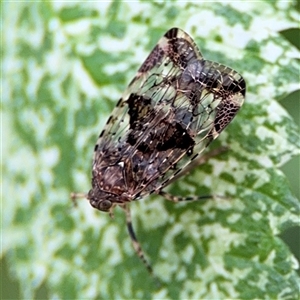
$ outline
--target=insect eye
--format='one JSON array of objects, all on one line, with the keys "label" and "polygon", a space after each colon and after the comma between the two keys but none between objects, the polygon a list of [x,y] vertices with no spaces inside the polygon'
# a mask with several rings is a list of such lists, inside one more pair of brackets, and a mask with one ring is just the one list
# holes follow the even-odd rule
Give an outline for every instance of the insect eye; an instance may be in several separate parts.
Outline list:
[{"label": "insect eye", "polygon": [[99,203],[99,209],[103,211],[107,211],[111,208],[112,204],[111,201],[107,200],[105,200]]}]

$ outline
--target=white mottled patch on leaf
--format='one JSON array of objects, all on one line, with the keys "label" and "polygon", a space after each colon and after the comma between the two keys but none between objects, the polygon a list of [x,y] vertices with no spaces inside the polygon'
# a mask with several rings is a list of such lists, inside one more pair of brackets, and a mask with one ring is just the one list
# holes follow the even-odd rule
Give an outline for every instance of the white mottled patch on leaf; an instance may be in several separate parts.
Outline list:
[{"label": "white mottled patch on leaf", "polygon": [[254,221],[258,221],[262,219],[263,218],[262,214],[258,213],[259,212],[255,212],[252,214],[252,218]]},{"label": "white mottled patch on leaf", "polygon": [[[118,240],[117,235],[119,231],[119,228],[115,225],[109,225],[111,226],[107,226],[107,227],[103,234],[103,238],[102,240],[105,246],[106,251],[110,250],[109,251],[110,255],[107,258],[109,261],[111,265],[115,265],[119,264],[122,260],[123,259],[122,252],[115,246],[118,245]],[[101,249],[101,245],[99,245],[99,249]]]},{"label": "white mottled patch on leaf", "polygon": [[[128,276],[128,273],[127,275],[125,271],[123,275],[124,277],[124,286],[125,284],[124,291],[125,295],[130,295],[134,285],[134,283],[131,276]],[[121,297],[122,299],[121,294],[118,298],[116,294],[116,299],[121,299]]]},{"label": "white mottled patch on leaf", "polygon": [[274,266],[275,265],[275,261],[274,261],[276,258],[276,251],[274,250],[272,250],[269,254],[265,260],[265,263],[270,266]]},{"label": "white mottled patch on leaf", "polygon": [[[237,24],[229,29],[229,26],[227,32],[223,32],[224,36],[226,36],[226,44],[231,45],[235,45],[234,50],[231,46],[226,53],[226,55],[233,58],[235,54],[236,56],[237,54],[236,59],[242,59],[242,55],[244,54],[240,51],[235,51],[235,49],[244,49],[245,47],[250,41],[253,37],[249,31],[244,29],[244,28],[241,24]],[[230,54],[230,48],[232,52]]]},{"label": "white mottled patch on leaf", "polygon": [[68,36],[65,34],[63,25],[58,19],[54,19],[48,24],[50,25],[49,28],[50,31],[53,35],[53,40],[56,46],[62,47],[68,43]]},{"label": "white mottled patch on leaf", "polygon": [[[191,224],[195,224],[198,220],[199,218],[199,214],[198,214],[194,211],[188,210],[180,214],[180,223],[184,225],[184,226],[187,225],[187,226]],[[207,210],[206,215],[209,213]],[[189,205],[193,205],[192,203]]]},{"label": "white mottled patch on leaf", "polygon": [[261,291],[267,291],[267,286],[269,282],[268,277],[269,276],[268,272],[264,271],[262,271],[262,272],[258,274],[258,278],[256,282],[255,280],[255,283],[259,288]]},{"label": "white mottled patch on leaf", "polygon": [[296,259],[294,255],[291,255],[290,257],[293,269],[298,270],[299,268],[299,263],[297,259]]},{"label": "white mottled patch on leaf", "polygon": [[[115,87],[117,86],[102,86],[100,92],[98,93],[98,97],[100,97],[100,99],[119,99],[120,97],[120,91]],[[115,100],[116,102],[118,101],[116,100]]]},{"label": "white mottled patch on leaf", "polygon": [[232,224],[237,222],[242,216],[242,214],[233,213],[232,215],[231,213],[231,215],[226,218],[228,219],[226,219],[229,224]]},{"label": "white mottled patch on leaf", "polygon": [[182,267],[178,269],[177,270],[175,277],[177,279],[175,280],[182,281],[186,278],[187,274],[187,272],[185,268],[184,267]]},{"label": "white mottled patch on leaf", "polygon": [[192,263],[194,258],[195,251],[193,247],[191,246],[193,245],[186,245],[183,249],[182,254],[182,258],[184,262],[188,263]]},{"label": "white mottled patch on leaf", "polygon": [[151,18],[151,6],[145,1],[143,2],[135,2],[134,5],[128,7],[128,8],[132,17],[133,15],[134,17],[142,15],[145,17]]},{"label": "white mottled patch on leaf", "polygon": [[[215,41],[214,36],[227,36],[222,47],[222,52],[228,56],[237,59],[242,59],[243,54],[240,50],[248,43],[251,38],[251,35],[243,29],[241,25],[237,24],[233,27],[227,26],[226,19],[216,14],[209,10],[202,9],[199,13],[193,14],[189,19],[186,26],[186,30],[190,30],[194,29],[198,35],[206,39],[207,47],[212,50],[219,51],[220,47],[220,43]],[[202,26],[198,26],[199,20],[202,20]],[[215,22],[211,22],[212,19]],[[232,47],[233,44],[236,47]]]},{"label": "white mottled patch on leaf", "polygon": [[[138,202],[133,204],[136,204],[132,206],[132,210],[133,218],[137,218],[137,214],[141,214],[143,219],[147,225],[147,226],[150,230],[150,228],[155,229],[161,226],[166,224],[168,222],[172,221],[164,206],[164,199],[159,199],[158,201],[154,201],[149,197],[145,198],[146,203],[144,203]],[[138,208],[142,208],[142,210],[140,209],[135,209],[136,207]]]},{"label": "white mottled patch on leaf", "polygon": [[103,21],[107,21],[107,18],[104,16],[107,16],[108,11],[111,6],[112,1],[95,1],[93,4],[93,9],[97,10],[100,15],[103,19]]},{"label": "white mottled patch on leaf", "polygon": [[[254,190],[257,189],[270,181],[270,175],[267,171],[262,169],[263,170],[255,170],[254,169],[253,174],[255,174],[256,180],[254,184],[253,183],[253,188]],[[258,174],[261,174],[259,178]]]},{"label": "white mottled patch on leaf", "polygon": [[[267,82],[270,80],[269,76],[265,76],[270,73],[268,72],[273,72],[272,70],[268,70],[268,68],[265,69],[267,70],[263,70],[264,72],[265,73],[261,76],[265,77],[265,82],[259,82],[261,81],[257,78],[253,78],[253,80],[258,87],[258,95],[260,96],[261,100],[268,99],[268,103],[270,102],[269,98],[274,98],[276,95],[277,88],[275,85],[271,85]],[[257,95],[256,98],[257,100]]]},{"label": "white mottled patch on leaf", "polygon": [[166,296],[168,295],[167,293],[167,289],[161,288],[163,289],[157,290],[151,295],[153,295],[153,299],[170,299]]},{"label": "white mottled patch on leaf", "polygon": [[50,168],[57,164],[58,160],[59,162],[60,155],[60,151],[56,146],[52,147],[54,146],[47,148],[46,148],[41,152],[40,157],[42,161],[45,161],[45,165]]},{"label": "white mottled patch on leaf", "polygon": [[268,157],[270,156],[265,155],[261,155],[256,157],[258,159],[256,160],[262,167],[266,168],[270,168],[274,166],[273,161]]},{"label": "white mottled patch on leaf", "polygon": [[86,288],[86,289],[84,293],[88,299],[96,298],[97,294],[97,287],[99,283],[99,274],[97,273],[91,273],[89,277],[89,284]]},{"label": "white mottled patch on leaf", "polygon": [[213,167],[213,174],[215,177],[219,177],[221,173],[225,170],[225,165],[226,167],[227,162],[215,160],[211,159],[209,162]]},{"label": "white mottled patch on leaf", "polygon": [[[75,214],[74,218],[77,219],[82,219],[84,223],[85,224],[81,224],[81,228],[84,230],[92,229],[94,231],[92,232],[97,232],[96,236],[97,236],[101,233],[100,229],[103,228],[110,227],[109,225],[115,226],[116,225],[112,225],[112,221],[109,217],[102,214],[102,215],[94,209],[89,209],[90,205],[86,199],[82,199],[83,203],[79,204],[83,207],[80,211],[73,209],[72,214]],[[118,229],[117,229],[114,226],[114,230],[120,230]],[[115,235],[117,234],[116,232]],[[100,244],[99,247],[101,246]]]},{"label": "white mottled patch on leaf", "polygon": [[[256,35],[252,37],[258,42],[262,42],[261,41],[274,36],[278,30],[279,31],[280,31],[290,27],[291,25],[291,21],[286,19],[282,16],[284,18],[280,18],[276,12],[271,7],[267,5],[265,10],[267,10],[265,17],[253,18],[251,25],[250,30],[251,31],[256,33]],[[296,25],[296,22],[293,23]],[[266,16],[267,14],[268,16],[267,18]]]},{"label": "white mottled patch on leaf", "polygon": [[103,70],[109,75],[112,75],[116,73],[124,72],[128,71],[128,63],[126,62],[121,62],[119,63],[111,63],[113,64],[108,63],[104,66]]},{"label": "white mottled patch on leaf", "polygon": [[[267,215],[267,218],[269,222],[271,228],[274,235],[278,235],[281,231],[279,226],[278,228],[278,224],[283,224],[287,222],[292,222],[296,224],[299,224],[299,215],[291,214],[293,213],[288,211],[278,216],[274,215],[269,212]],[[274,203],[272,209],[276,209],[278,205],[277,203]]]},{"label": "white mottled patch on leaf", "polygon": [[[208,245],[209,243],[209,256],[214,260],[213,264],[218,260],[223,260],[223,254],[227,251],[233,246],[237,246],[244,243],[247,234],[242,234],[235,232],[231,231],[229,228],[223,227],[219,224],[214,224],[212,225],[206,225],[201,231],[201,236],[207,240],[209,240]],[[210,240],[211,237],[215,237],[215,239]]]},{"label": "white mottled patch on leaf", "polygon": [[73,70],[69,70],[74,73],[74,78],[76,82],[76,84],[80,89],[87,97],[94,98],[98,98],[99,96],[100,88],[96,85],[94,81],[91,77],[90,75],[84,67],[81,62],[74,62]]},{"label": "white mottled patch on leaf", "polygon": [[[241,5],[236,5],[236,3],[234,2],[229,1],[227,4],[228,5],[237,11],[241,12],[242,13],[249,13],[249,12],[260,8],[261,9],[265,8],[264,4],[262,2],[258,3],[256,3],[252,1],[244,1],[239,4]],[[260,5],[260,7],[258,8],[258,5]]]},{"label": "white mottled patch on leaf", "polygon": [[[176,270],[176,266],[170,261],[166,261],[166,260],[161,262],[156,266],[155,267],[155,271],[160,277],[161,278],[165,279],[163,280],[169,282],[172,278],[173,275]],[[161,257],[167,257],[169,254],[169,252],[165,251],[161,251]]]},{"label": "white mottled patch on leaf", "polygon": [[29,82],[27,83],[26,90],[27,94],[29,98],[35,98],[38,96],[37,93],[40,87],[42,79],[44,78],[45,74],[45,68],[44,68],[39,65],[34,61],[29,61],[28,64],[28,68],[35,71],[30,73]]},{"label": "white mottled patch on leaf", "polygon": [[[218,265],[215,269],[212,265],[210,265],[202,270],[198,265],[196,269],[194,280],[186,281],[184,287],[181,292],[180,298],[184,299],[191,298],[197,299],[201,298],[214,299],[219,299],[227,297],[228,294],[235,298],[238,294],[234,288],[234,287],[238,285],[240,280],[244,278],[248,275],[252,268],[238,269],[234,269],[231,275],[223,269],[221,272],[222,275],[230,281],[226,282],[223,282],[221,290],[215,279],[218,275],[220,270]],[[224,290],[224,283],[226,287]],[[221,265],[223,264],[221,261]]]},{"label": "white mottled patch on leaf", "polygon": [[[169,250],[170,250],[171,246],[173,248],[175,252],[175,245],[174,241],[177,236],[182,233],[183,227],[182,229],[182,224],[177,224],[175,223],[172,227],[167,229],[164,239],[164,243]],[[174,261],[173,258],[172,261]]]},{"label": "white mottled patch on leaf", "polygon": [[269,120],[273,123],[278,123],[282,122],[283,118],[284,117],[288,117],[288,115],[287,113],[277,101],[269,101],[267,105],[266,106],[266,110],[269,116]]},{"label": "white mottled patch on leaf", "polygon": [[[196,35],[203,36],[201,37],[207,38],[211,36],[212,32],[216,32],[218,27],[219,28],[224,27],[225,23],[223,18],[216,15],[213,11],[206,9],[202,9],[190,16],[190,17],[187,21],[186,26],[186,30],[190,30],[193,28],[195,31]],[[202,26],[198,26],[199,22],[199,20],[203,21]],[[212,23],[211,20],[215,20]]]},{"label": "white mottled patch on leaf", "polygon": [[132,46],[129,38],[122,38],[124,39],[115,38],[109,35],[103,35],[99,41],[99,47],[102,48],[100,49],[109,53],[116,53],[130,50]]},{"label": "white mottled patch on leaf", "polygon": [[69,35],[74,36],[72,37],[77,36],[88,35],[92,25],[90,21],[91,20],[85,19],[81,20],[78,20],[74,22],[68,23],[64,26],[64,31]]},{"label": "white mottled patch on leaf", "polygon": [[35,128],[39,128],[39,130],[36,137],[40,140],[47,140],[47,137],[52,124],[53,118],[53,112],[48,109],[49,108],[44,108],[44,110],[40,110],[37,112],[33,109],[28,109],[23,111],[22,116],[23,122],[27,124],[27,130],[30,129],[34,130]]},{"label": "white mottled patch on leaf", "polygon": [[261,52],[260,54],[262,58],[269,62],[274,63],[283,55],[284,51],[283,49],[276,44],[274,42],[270,41],[265,46],[261,48]]}]

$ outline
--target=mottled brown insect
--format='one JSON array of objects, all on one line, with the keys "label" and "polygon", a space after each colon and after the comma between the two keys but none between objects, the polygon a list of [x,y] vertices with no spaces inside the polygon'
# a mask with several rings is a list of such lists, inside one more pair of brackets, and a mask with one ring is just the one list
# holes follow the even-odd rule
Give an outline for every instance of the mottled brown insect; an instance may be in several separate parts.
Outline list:
[{"label": "mottled brown insect", "polygon": [[[195,198],[182,199],[165,193],[162,189],[195,166],[201,163],[201,153],[221,132],[232,120],[244,102],[246,86],[243,78],[235,71],[221,64],[204,59],[198,48],[188,34],[176,27],[168,31],[159,41],[138,71],[114,109],[98,139],[94,151],[92,175],[92,188],[86,196],[92,206],[101,211],[111,212],[115,206],[120,206],[126,210],[128,228],[136,251],[150,270],[152,269],[145,260],[132,228],[128,203],[139,199],[152,193],[160,194],[172,201],[195,200]],[[77,197],[78,193],[72,196]]]}]

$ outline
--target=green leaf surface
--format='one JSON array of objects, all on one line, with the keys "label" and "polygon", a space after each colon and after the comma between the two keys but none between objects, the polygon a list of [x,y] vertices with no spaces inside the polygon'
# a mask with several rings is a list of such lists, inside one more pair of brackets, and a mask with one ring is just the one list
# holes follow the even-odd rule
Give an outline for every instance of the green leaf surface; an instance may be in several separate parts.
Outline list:
[{"label": "green leaf surface", "polygon": [[[291,193],[288,182],[279,168],[299,152],[300,144],[299,129],[279,102],[299,87],[299,50],[281,35],[280,31],[298,27],[299,15],[292,1],[226,2],[187,2],[177,1],[155,2],[63,2],[50,1],[46,2],[7,2],[3,4],[2,125],[3,174],[2,237],[1,255],[8,260],[10,273],[20,282],[21,298],[35,298],[42,286],[46,286],[47,298],[66,299],[197,299],[252,298],[275,299],[297,299],[299,291],[298,263],[286,245],[278,236],[283,230],[299,224],[300,201]],[[200,195],[222,195],[226,197],[200,202],[173,204],[156,195],[131,204],[134,225],[138,238],[162,285],[158,287],[134,252],[128,235],[123,211],[116,208],[114,219],[92,208],[84,199],[74,208],[69,198],[72,191],[87,192],[90,188],[91,164],[94,145],[111,111],[137,70],[161,36],[172,27],[182,28],[194,38],[205,58],[230,66],[240,72],[247,82],[246,101],[238,115],[207,152],[222,145],[230,147],[228,151],[210,160],[168,188],[172,194],[185,196]]]}]

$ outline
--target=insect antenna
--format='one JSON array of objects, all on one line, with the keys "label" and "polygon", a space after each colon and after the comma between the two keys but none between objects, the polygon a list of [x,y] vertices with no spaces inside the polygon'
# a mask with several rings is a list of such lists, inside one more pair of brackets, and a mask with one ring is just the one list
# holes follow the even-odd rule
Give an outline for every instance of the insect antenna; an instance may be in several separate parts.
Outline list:
[{"label": "insect antenna", "polygon": [[74,207],[77,207],[77,199],[80,198],[85,198],[85,199],[87,198],[87,194],[85,193],[78,193],[72,192],[70,195]]}]

